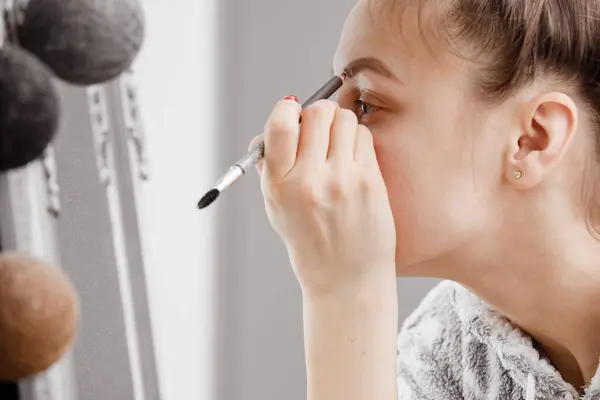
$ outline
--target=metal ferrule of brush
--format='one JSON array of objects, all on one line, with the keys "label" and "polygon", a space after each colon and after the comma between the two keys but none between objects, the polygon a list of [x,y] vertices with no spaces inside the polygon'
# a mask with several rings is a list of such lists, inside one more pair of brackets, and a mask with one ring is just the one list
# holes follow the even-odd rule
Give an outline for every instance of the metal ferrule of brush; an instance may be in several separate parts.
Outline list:
[{"label": "metal ferrule of brush", "polygon": [[243,157],[236,162],[216,183],[215,188],[221,192],[228,188],[257,164],[260,159],[264,157],[264,142],[262,142],[253,148]]},{"label": "metal ferrule of brush", "polygon": [[234,165],[218,180],[214,187],[216,189],[221,192],[227,189],[241,177],[245,174],[239,166]]}]

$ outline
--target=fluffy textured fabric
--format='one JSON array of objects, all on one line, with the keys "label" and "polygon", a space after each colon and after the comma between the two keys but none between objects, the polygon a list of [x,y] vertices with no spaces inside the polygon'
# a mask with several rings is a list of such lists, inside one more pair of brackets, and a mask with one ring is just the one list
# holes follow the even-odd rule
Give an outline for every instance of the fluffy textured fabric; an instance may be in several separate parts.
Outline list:
[{"label": "fluffy textured fabric", "polygon": [[485,399],[516,400],[569,399],[600,400],[600,369],[581,398],[573,387],[562,379],[559,372],[534,348],[531,338],[518,329],[465,288],[453,282],[444,282],[432,290],[417,309],[406,321],[400,333],[398,343],[398,380],[399,400],[481,400]]}]

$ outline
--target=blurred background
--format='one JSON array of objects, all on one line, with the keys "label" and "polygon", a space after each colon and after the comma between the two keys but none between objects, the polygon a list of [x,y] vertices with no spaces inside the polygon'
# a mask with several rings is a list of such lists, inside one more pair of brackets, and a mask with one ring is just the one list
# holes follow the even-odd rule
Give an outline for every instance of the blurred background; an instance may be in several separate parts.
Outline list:
[{"label": "blurred background", "polygon": [[[193,208],[196,199],[245,152],[252,137],[260,133],[274,103],[290,93],[304,101],[330,77],[333,57],[344,21],[355,1],[197,0],[146,0],[149,34],[137,66],[152,175],[145,188],[144,203],[149,227],[144,231],[148,246],[148,274],[160,372],[165,399],[274,400],[300,400],[306,398],[300,292],[281,241],[272,230],[266,217],[257,176],[253,174],[238,182],[211,207],[201,212]],[[416,279],[399,281],[401,320],[415,307],[434,282]]]},{"label": "blurred background", "polygon": [[[90,116],[82,90],[65,85],[61,87],[66,112],[55,148],[62,210],[57,220],[58,253],[63,268],[73,280],[82,302],[82,323],[74,351],[62,362],[73,371],[48,380],[51,391],[37,380],[31,392],[20,397],[36,400],[197,400],[297,400],[306,399],[300,291],[281,241],[272,230],[265,214],[258,179],[254,173],[235,184],[210,209],[196,210],[195,203],[228,167],[247,151],[249,141],[260,132],[274,103],[292,93],[304,101],[330,77],[333,57],[341,29],[354,0],[252,0],[142,0],[146,16],[146,40],[133,68],[144,157],[131,151],[131,143],[117,137],[114,141],[117,185],[98,181],[97,139],[88,134]],[[400,321],[414,309],[434,281],[421,279],[399,280]],[[117,86],[108,86],[107,93],[119,98]],[[140,157],[149,175],[140,174]]]}]

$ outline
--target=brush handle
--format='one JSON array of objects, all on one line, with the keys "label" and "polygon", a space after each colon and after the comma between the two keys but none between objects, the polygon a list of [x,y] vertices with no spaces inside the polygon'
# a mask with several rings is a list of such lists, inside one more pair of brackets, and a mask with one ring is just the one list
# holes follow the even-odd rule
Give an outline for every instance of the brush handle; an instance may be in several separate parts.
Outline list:
[{"label": "brush handle", "polygon": [[258,163],[258,161],[264,157],[265,144],[262,140],[259,144],[254,147],[243,157],[237,161],[235,165],[242,169],[244,174]]},{"label": "brush handle", "polygon": [[[302,105],[303,110],[310,105],[317,101],[327,99],[333,95],[343,84],[343,78],[339,76],[334,76],[304,103]],[[265,143],[262,141],[253,148],[244,156],[237,161],[235,165],[242,169],[244,174],[258,163],[258,161],[264,157]]]},{"label": "brush handle", "polygon": [[343,78],[339,76],[334,76],[316,92],[307,100],[302,104],[302,109],[304,109],[315,102],[320,100],[324,100],[329,98],[336,92],[341,88],[344,82]]}]

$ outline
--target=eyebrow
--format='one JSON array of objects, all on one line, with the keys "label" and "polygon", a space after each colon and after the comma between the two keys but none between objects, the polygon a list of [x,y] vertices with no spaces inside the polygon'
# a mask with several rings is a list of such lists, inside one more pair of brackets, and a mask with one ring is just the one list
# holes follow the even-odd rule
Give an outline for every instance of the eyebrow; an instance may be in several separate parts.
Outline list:
[{"label": "eyebrow", "polygon": [[391,72],[390,68],[385,65],[381,60],[371,57],[363,57],[355,60],[351,62],[343,69],[343,73],[345,74],[348,79],[350,79],[354,77],[358,74],[364,71],[371,71],[388,79],[390,79],[399,82],[401,81]]}]

